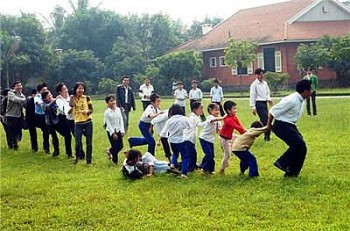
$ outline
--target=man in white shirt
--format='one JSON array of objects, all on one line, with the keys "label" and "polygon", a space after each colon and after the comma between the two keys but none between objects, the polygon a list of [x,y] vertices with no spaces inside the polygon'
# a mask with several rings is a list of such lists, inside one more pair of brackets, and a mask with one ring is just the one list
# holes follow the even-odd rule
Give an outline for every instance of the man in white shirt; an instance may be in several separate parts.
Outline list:
[{"label": "man in white shirt", "polygon": [[[305,158],[307,152],[307,148],[304,140],[302,136],[295,125],[298,119],[301,117],[303,109],[303,101],[311,96],[311,82],[308,80],[300,80],[296,86],[296,92],[285,97],[277,104],[271,108],[268,119],[267,125],[276,135],[278,137],[286,143],[289,147],[283,154],[273,165],[285,172],[285,177],[297,177],[301,171]],[[272,127],[272,120],[276,120],[275,121]]]},{"label": "man in white shirt", "polygon": [[219,105],[221,117],[225,115],[221,102],[222,103],[224,97],[222,87],[219,86],[219,82],[216,78],[213,83],[215,85],[211,88],[210,92],[211,102]]},{"label": "man in white shirt", "polygon": [[[264,76],[264,70],[258,67],[255,71],[256,78],[252,83],[250,87],[250,106],[252,110],[254,117],[257,113],[259,117],[264,126],[266,126],[268,117],[268,108],[267,103],[269,103],[270,107],[273,105],[273,101],[271,97],[270,96],[270,90],[268,85],[266,81],[263,80]],[[270,139],[270,131],[265,132],[265,141],[269,141]]]},{"label": "man in white shirt", "polygon": [[184,86],[182,82],[180,81],[179,80],[176,84],[177,88],[174,93],[175,103],[176,104],[180,105],[182,108],[185,115],[185,101],[188,96],[187,90],[183,89]]},{"label": "man in white shirt", "polygon": [[[198,86],[198,82],[196,80],[192,80],[191,83],[191,90],[189,92],[190,108],[192,108],[192,104],[195,102],[202,102],[203,94],[201,90],[196,86]],[[205,121],[205,117],[203,112],[200,116],[202,121]]]},{"label": "man in white shirt", "polygon": [[154,93],[154,89],[152,85],[150,84],[150,80],[147,76],[144,81],[144,84],[141,85],[139,89],[139,95],[141,99],[142,105],[143,103],[143,110],[145,110],[150,103],[150,95]]}]

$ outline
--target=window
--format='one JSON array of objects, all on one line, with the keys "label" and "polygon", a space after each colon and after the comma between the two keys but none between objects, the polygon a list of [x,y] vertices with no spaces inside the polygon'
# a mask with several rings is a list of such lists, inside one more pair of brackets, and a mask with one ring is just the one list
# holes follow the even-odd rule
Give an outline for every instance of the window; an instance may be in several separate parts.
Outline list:
[{"label": "window", "polygon": [[253,74],[253,65],[251,62],[250,65],[247,67],[240,66],[240,65],[235,68],[232,68],[232,75],[246,75]]},{"label": "window", "polygon": [[258,53],[257,56],[257,62],[258,68],[266,69],[264,67],[264,58],[263,53]]},{"label": "window", "polygon": [[275,51],[275,71],[278,72],[282,72],[282,64],[281,51]]},{"label": "window", "polygon": [[217,67],[216,58],[217,57],[210,57],[209,61],[210,63],[210,68],[216,68]]},{"label": "window", "polygon": [[226,67],[224,56],[220,56],[219,59],[219,63],[220,67]]}]

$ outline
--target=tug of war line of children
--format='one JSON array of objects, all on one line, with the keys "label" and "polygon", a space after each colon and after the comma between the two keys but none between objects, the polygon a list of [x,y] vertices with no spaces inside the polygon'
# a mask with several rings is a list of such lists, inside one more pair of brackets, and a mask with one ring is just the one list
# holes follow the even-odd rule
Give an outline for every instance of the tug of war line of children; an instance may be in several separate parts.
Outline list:
[{"label": "tug of war line of children", "polygon": [[[259,176],[256,158],[249,150],[255,139],[261,134],[266,132],[270,129],[259,121],[252,122],[250,129],[245,129],[236,115],[237,107],[235,102],[228,100],[222,105],[218,102],[212,101],[205,110],[208,114],[205,119],[202,101],[202,94],[193,80],[190,95],[195,92],[199,93],[199,97],[190,99],[190,114],[185,116],[184,101],[187,97],[187,92],[183,88],[182,82],[176,83],[177,87],[174,93],[176,101],[168,110],[160,110],[161,97],[157,94],[151,92],[149,98],[150,103],[145,109],[138,124],[142,137],[128,137],[130,150],[124,151],[126,158],[123,162],[122,172],[126,178],[137,179],[159,173],[168,172],[173,173],[182,178],[187,178],[189,172],[199,169],[206,175],[215,174],[215,162],[214,147],[216,134],[219,135],[220,144],[224,154],[219,171],[223,175],[228,165],[231,152],[240,159],[240,171],[242,175],[249,168],[249,177],[253,178]],[[23,95],[21,81],[15,81],[10,89],[6,89],[2,91],[1,119],[6,135],[8,149],[18,150],[18,143],[22,138],[22,131],[24,127],[29,130],[32,152],[38,152],[38,145],[36,127],[42,131],[43,139],[43,149],[48,155],[50,151],[49,136],[51,136],[54,149],[52,156],[56,156],[60,154],[57,132],[64,137],[65,149],[68,158],[72,158],[73,164],[85,159],[88,166],[91,166],[92,156],[93,125],[92,120],[93,106],[91,98],[85,94],[86,90],[84,82],[78,82],[74,85],[72,95],[69,95],[67,86],[63,83],[58,83],[55,89],[58,95],[55,99],[48,89],[45,83],[39,84],[28,98]],[[123,138],[126,133],[123,108],[116,107],[116,99],[114,95],[110,95],[105,98],[107,106],[104,115],[104,127],[111,146],[106,152],[108,157],[114,164],[118,164],[118,154],[123,148]],[[156,142],[153,135],[153,130],[158,135],[166,157],[168,161],[161,161],[155,158],[155,150]],[[198,147],[194,146],[198,137],[204,156],[201,161],[197,161],[197,153]],[[148,150],[144,155],[138,150],[133,147],[148,145]],[[75,138],[75,158],[71,146],[72,138]],[[83,150],[82,139],[84,135],[86,139],[86,151]],[[235,130],[242,135],[233,135]],[[198,127],[202,127],[200,134],[198,135]],[[177,162],[181,155],[181,163]],[[27,109],[24,114],[22,108]]]}]

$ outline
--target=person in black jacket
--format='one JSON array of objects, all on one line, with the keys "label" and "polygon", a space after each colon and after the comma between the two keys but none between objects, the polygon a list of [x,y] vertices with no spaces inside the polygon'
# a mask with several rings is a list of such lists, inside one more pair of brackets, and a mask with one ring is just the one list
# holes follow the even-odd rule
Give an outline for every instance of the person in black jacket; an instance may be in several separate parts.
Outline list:
[{"label": "person in black jacket", "polygon": [[125,132],[127,132],[129,121],[129,113],[132,107],[134,111],[135,109],[136,111],[134,95],[132,88],[129,85],[129,77],[125,74],[122,78],[122,83],[116,87],[116,98],[117,106],[120,107],[122,112],[124,123]]},{"label": "person in black jacket", "polygon": [[26,112],[26,120],[28,125],[29,135],[30,133],[31,147],[33,152],[38,152],[38,147],[37,134],[35,120],[35,109],[34,98],[37,92],[36,89],[32,89],[31,94],[31,96],[27,98],[26,107],[25,106]]}]

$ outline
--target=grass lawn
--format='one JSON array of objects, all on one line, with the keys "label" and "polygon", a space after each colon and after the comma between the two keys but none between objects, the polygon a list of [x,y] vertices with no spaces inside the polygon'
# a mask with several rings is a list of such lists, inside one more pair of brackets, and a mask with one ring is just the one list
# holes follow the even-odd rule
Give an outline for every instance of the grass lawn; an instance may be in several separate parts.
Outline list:
[{"label": "grass lawn", "polygon": [[[305,113],[299,122],[298,126],[306,141],[308,149],[306,160],[300,178],[286,179],[282,177],[283,173],[271,165],[286,150],[286,145],[273,134],[271,142],[265,143],[261,136],[250,150],[256,155],[259,164],[260,178],[251,180],[244,176],[239,176],[239,163],[236,157],[231,157],[231,165],[224,176],[217,175],[206,177],[197,172],[189,174],[189,179],[179,179],[169,174],[158,175],[152,178],[136,181],[125,180],[119,172],[120,168],[113,165],[106,159],[105,151],[109,144],[105,132],[102,127],[105,105],[103,101],[94,101],[95,111],[93,115],[94,128],[93,147],[93,166],[88,168],[82,160],[75,167],[63,153],[56,159],[42,152],[31,153],[28,131],[24,131],[19,151],[9,151],[6,147],[3,129],[1,129],[1,154],[0,158],[1,170],[1,230],[350,230],[350,145],[349,141],[350,129],[350,98],[324,99],[318,98],[319,116],[308,118]],[[238,100],[238,116],[246,127],[255,119],[248,108],[248,99]],[[137,124],[141,113],[139,103],[137,111],[131,113],[131,118],[129,135],[139,135]],[[216,141],[216,169],[218,170],[222,156],[222,151]],[[160,159],[165,159],[161,148],[157,147],[156,156]],[[169,107],[173,100],[162,100],[163,108]],[[198,141],[197,148],[200,161],[203,155]],[[60,137],[61,153],[64,149],[62,136]],[[122,153],[119,159],[120,164],[123,159]],[[146,147],[140,149],[145,152]]]}]

